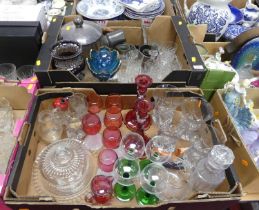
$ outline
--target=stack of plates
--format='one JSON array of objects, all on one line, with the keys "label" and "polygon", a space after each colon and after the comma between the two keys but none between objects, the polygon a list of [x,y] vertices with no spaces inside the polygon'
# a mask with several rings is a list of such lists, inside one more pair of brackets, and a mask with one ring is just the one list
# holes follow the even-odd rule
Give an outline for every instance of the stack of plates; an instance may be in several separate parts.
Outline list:
[{"label": "stack of plates", "polygon": [[147,3],[145,3],[145,0],[120,0],[120,3],[126,7],[125,12],[124,10],[124,15],[131,19],[142,19],[144,18],[153,19],[157,16],[163,14],[165,8],[165,4],[163,0],[152,0]]}]

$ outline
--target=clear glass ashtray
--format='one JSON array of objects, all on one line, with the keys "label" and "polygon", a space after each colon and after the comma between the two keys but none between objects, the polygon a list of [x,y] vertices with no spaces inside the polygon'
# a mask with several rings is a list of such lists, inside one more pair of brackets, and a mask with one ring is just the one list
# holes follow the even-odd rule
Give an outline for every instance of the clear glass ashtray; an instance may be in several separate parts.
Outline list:
[{"label": "clear glass ashtray", "polygon": [[33,172],[34,176],[34,183],[41,194],[43,192],[48,194],[46,195],[61,196],[67,196],[71,197],[76,196],[82,192],[84,192],[91,179],[93,171],[91,166],[92,160],[91,154],[83,147],[81,142],[77,140],[67,139],[63,139],[49,145],[39,154],[34,164]]}]

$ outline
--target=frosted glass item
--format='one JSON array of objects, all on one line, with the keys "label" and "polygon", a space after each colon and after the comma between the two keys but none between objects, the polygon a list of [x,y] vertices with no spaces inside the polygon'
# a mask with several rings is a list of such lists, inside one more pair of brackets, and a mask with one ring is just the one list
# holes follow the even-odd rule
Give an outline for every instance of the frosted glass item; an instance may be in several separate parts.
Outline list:
[{"label": "frosted glass item", "polygon": [[67,139],[63,139],[49,145],[40,153],[35,162],[39,167],[41,174],[43,182],[42,186],[48,191],[58,196],[73,196],[79,193],[86,187],[90,180],[87,177],[91,168],[91,160],[90,162],[91,154],[82,147],[82,143],[76,140]]},{"label": "frosted glass item", "polygon": [[63,132],[63,129],[62,122],[59,121],[59,117],[57,112],[55,112],[52,110],[44,110],[38,113],[38,132],[41,139],[47,143],[52,143],[58,140],[60,140]]},{"label": "frosted glass item", "polygon": [[84,94],[80,93],[75,93],[70,97],[69,98],[69,108],[71,112],[75,114],[75,116],[81,119],[87,112],[87,103],[86,96]]},{"label": "frosted glass item", "polygon": [[203,159],[199,161],[195,169],[193,174],[190,177],[190,182],[192,186],[193,190],[197,191],[210,192],[214,190],[218,185],[222,183],[225,178],[225,169],[226,169],[232,164],[234,159],[234,155],[231,149],[223,145],[215,145],[212,149],[208,155],[208,157]]},{"label": "frosted glass item", "polygon": [[159,163],[163,163],[167,161],[171,156],[175,149],[175,142],[173,138],[166,136],[155,136],[148,142],[146,146],[145,151],[147,158],[153,162]]},{"label": "frosted glass item", "polygon": [[92,151],[97,151],[102,148],[103,145],[102,140],[102,135],[98,133],[99,134],[93,135],[87,135],[83,141],[83,144],[86,149]]},{"label": "frosted glass item", "polygon": [[145,148],[145,144],[144,140],[142,136],[136,133],[129,133],[123,137],[121,141],[120,148],[120,150],[122,154],[122,156],[128,159],[137,159],[142,157],[144,153]]}]

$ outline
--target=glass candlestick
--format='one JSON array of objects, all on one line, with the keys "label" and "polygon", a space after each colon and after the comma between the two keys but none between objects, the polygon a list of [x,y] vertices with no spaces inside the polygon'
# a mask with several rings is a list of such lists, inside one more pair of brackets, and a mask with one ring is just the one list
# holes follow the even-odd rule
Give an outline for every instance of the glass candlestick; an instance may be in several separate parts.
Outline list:
[{"label": "glass candlestick", "polygon": [[152,83],[152,77],[151,79],[148,75],[140,74],[142,75],[138,75],[135,79],[135,82],[137,86],[137,93],[138,93],[136,102],[135,103],[134,109],[129,111],[126,115],[125,119],[125,123],[128,129],[129,129],[135,132],[142,133],[150,127],[152,121],[151,116],[147,113],[152,110],[153,107],[151,102],[145,99],[144,100],[147,89]]}]

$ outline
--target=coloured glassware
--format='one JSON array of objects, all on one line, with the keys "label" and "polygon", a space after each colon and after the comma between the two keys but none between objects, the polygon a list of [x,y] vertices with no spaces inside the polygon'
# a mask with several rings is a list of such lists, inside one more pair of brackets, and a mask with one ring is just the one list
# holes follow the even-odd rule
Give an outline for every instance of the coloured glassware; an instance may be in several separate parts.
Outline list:
[{"label": "coloured glassware", "polygon": [[114,127],[108,127],[104,129],[103,134],[103,144],[106,148],[111,149],[115,149],[119,147],[121,140],[121,133],[119,129],[120,128]]},{"label": "coloured glassware", "polygon": [[140,171],[138,162],[135,160],[130,160],[122,158],[118,159],[114,166],[114,176],[117,183],[115,184],[114,189],[115,196],[121,201],[127,201],[132,200],[135,196],[136,190],[135,183],[139,177],[139,173]]},{"label": "coloured glassware", "polygon": [[145,145],[145,144],[144,140],[142,136],[136,133],[128,133],[122,138],[120,146],[120,152],[123,157],[134,160],[140,158],[144,155]]},{"label": "coloured glassware", "polygon": [[98,133],[100,131],[101,127],[101,123],[100,118],[95,114],[89,113],[85,115],[82,120],[82,124],[84,132],[89,135],[94,135]]},{"label": "coloured glassware", "polygon": [[89,94],[87,98],[88,102],[88,111],[91,113],[95,114],[100,112],[103,104],[101,97],[97,94],[96,93],[93,93]]},{"label": "coloured glassware", "polygon": [[139,204],[144,205],[152,205],[157,204],[159,200],[157,196],[155,195],[162,193],[162,192],[165,188],[167,184],[169,176],[167,170],[162,166],[155,163],[154,163],[147,165],[143,170],[140,175],[140,182],[141,186],[138,190],[136,194],[136,199]]},{"label": "coloured glassware", "polygon": [[112,172],[114,164],[116,161],[118,157],[116,152],[114,150],[110,149],[105,149],[101,151],[98,156],[98,165],[101,170],[105,172]]},{"label": "coloured glassware", "polygon": [[93,200],[99,204],[104,204],[108,202],[112,197],[113,189],[112,187],[113,177],[109,176],[98,175],[94,177],[91,182],[91,188],[93,195]]}]

